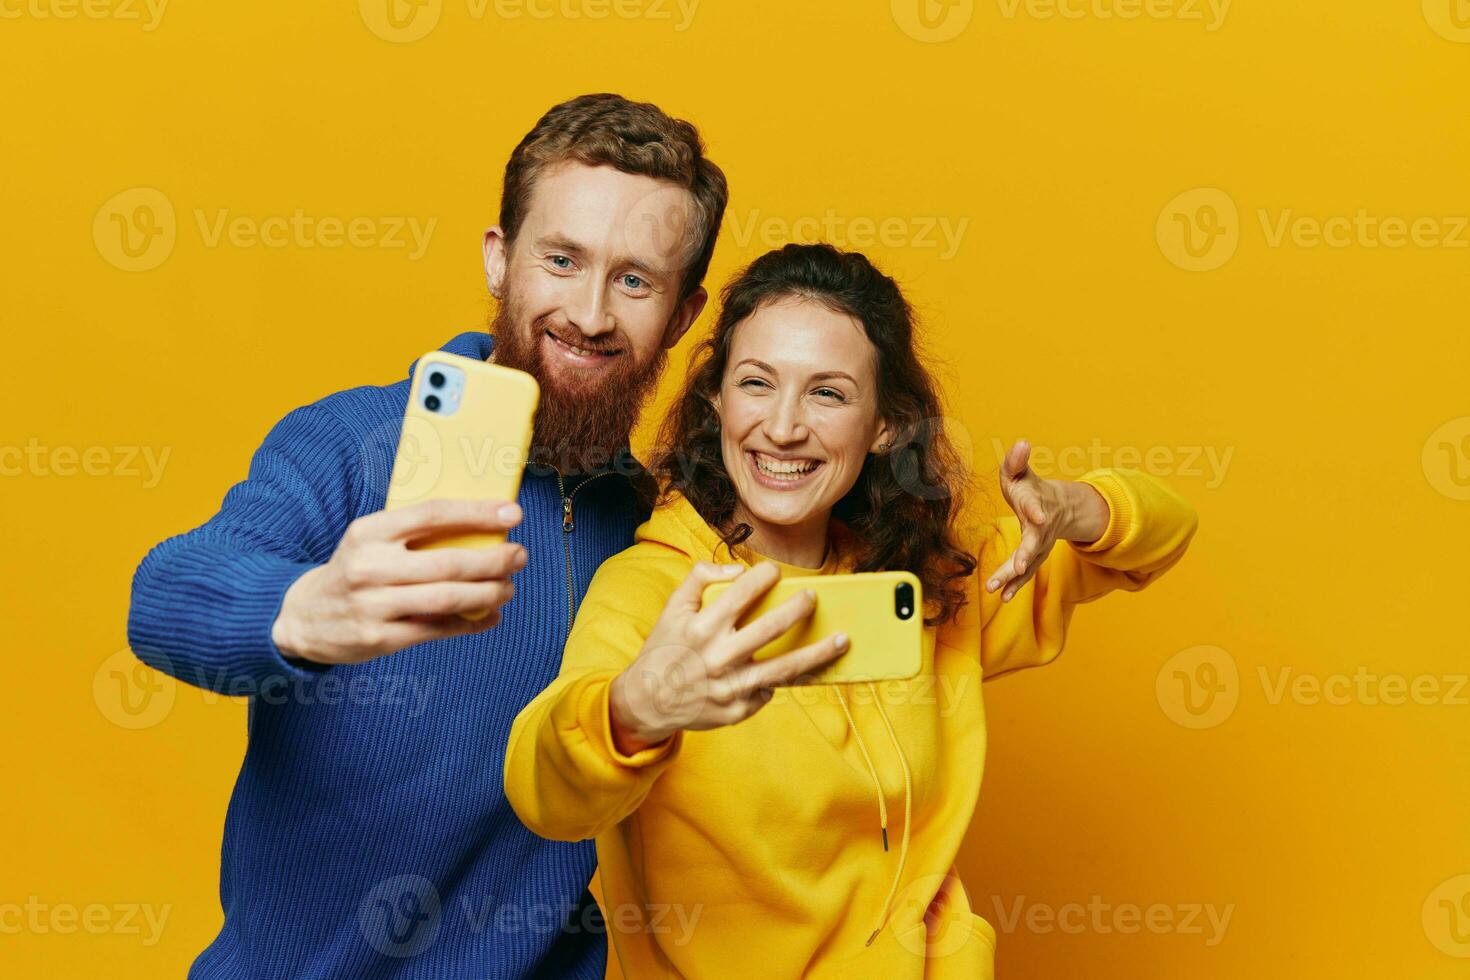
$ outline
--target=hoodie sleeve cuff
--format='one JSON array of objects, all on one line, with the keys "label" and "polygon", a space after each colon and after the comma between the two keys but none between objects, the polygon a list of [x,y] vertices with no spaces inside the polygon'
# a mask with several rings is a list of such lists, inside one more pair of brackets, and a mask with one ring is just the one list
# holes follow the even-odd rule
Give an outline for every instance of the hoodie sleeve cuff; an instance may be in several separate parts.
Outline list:
[{"label": "hoodie sleeve cuff", "polygon": [[657,745],[649,747],[631,755],[625,754],[617,748],[613,734],[610,713],[611,675],[604,682],[593,686],[584,692],[579,709],[579,724],[589,744],[597,748],[604,757],[604,761],[620,768],[631,769],[645,769],[673,760],[682,742],[682,731]]},{"label": "hoodie sleeve cuff", "polygon": [[1077,551],[1090,554],[1104,552],[1122,543],[1134,522],[1136,510],[1134,503],[1128,492],[1127,484],[1116,475],[1105,470],[1096,470],[1083,475],[1078,481],[1093,487],[1105,500],[1109,508],[1109,522],[1103,534],[1095,541],[1089,544],[1071,543]]}]

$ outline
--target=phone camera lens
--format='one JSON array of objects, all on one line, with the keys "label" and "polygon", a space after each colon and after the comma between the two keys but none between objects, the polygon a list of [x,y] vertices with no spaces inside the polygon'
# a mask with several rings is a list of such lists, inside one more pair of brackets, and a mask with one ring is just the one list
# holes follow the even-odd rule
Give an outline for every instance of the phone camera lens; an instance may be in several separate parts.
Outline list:
[{"label": "phone camera lens", "polygon": [[435,371],[429,375],[429,381],[432,387],[439,388],[445,384],[446,378],[443,372]]},{"label": "phone camera lens", "polygon": [[911,584],[901,583],[895,587],[895,600],[897,615],[900,620],[907,620],[912,617],[914,604],[914,590]]},{"label": "phone camera lens", "polygon": [[438,411],[442,403],[438,396],[430,394],[424,400],[425,407],[430,411]]}]

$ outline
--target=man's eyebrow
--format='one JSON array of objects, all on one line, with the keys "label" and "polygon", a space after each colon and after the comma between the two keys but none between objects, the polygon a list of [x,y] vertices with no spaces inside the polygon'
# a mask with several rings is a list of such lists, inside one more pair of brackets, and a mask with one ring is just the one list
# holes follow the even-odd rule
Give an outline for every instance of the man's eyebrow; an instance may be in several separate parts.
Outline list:
[{"label": "man's eyebrow", "polygon": [[575,241],[560,235],[553,234],[536,239],[535,245],[539,249],[555,250],[577,256],[581,256],[586,254],[585,248]]}]

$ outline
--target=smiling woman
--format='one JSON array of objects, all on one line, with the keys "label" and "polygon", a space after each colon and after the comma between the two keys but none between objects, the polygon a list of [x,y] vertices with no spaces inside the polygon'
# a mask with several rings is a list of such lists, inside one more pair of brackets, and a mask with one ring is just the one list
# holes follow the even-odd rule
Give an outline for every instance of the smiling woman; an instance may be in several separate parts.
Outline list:
[{"label": "smiling woman", "polygon": [[[1029,470],[1025,444],[1012,448],[1002,473],[1002,494],[1017,516],[998,519],[975,538],[956,527],[957,491],[965,482],[942,430],[939,396],[915,349],[912,315],[897,285],[862,256],[823,245],[789,246],[758,259],[726,289],[716,330],[701,348],[653,469],[664,492],[633,546],[600,566],[575,620],[557,679],[516,717],[504,767],[507,798],[528,828],[553,839],[596,838],[604,905],[619,912],[611,937],[626,977],[704,976],[759,949],[767,976],[993,977],[995,929],[973,911],[955,866],[978,799],[986,745],[982,679],[1049,662],[1061,652],[1073,608],[1115,589],[1138,590],[1180,559],[1196,527],[1193,509],[1169,489],[1141,472],[1098,470],[1076,482],[1042,480]],[[799,591],[748,623],[741,620],[783,576],[878,570],[906,571],[920,578],[927,601],[922,670],[911,682],[821,684],[819,670],[853,647],[845,632],[757,661],[755,653],[814,612],[812,590]],[[699,927],[676,941],[650,914],[669,907],[699,911]],[[956,693],[942,711],[932,697],[936,688]],[[733,583],[704,602],[706,585]]]}]

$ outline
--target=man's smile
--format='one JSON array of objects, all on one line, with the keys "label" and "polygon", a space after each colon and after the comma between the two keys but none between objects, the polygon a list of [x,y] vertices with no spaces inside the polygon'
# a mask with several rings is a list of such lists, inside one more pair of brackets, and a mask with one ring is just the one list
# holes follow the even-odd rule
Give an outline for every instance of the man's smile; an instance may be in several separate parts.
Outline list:
[{"label": "man's smile", "polygon": [[562,360],[580,367],[602,367],[622,352],[619,348],[600,349],[571,344],[559,337],[548,328],[544,334],[551,342],[552,348],[557,351]]}]

